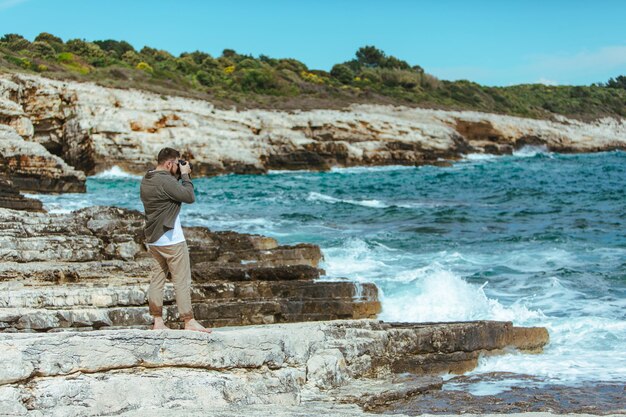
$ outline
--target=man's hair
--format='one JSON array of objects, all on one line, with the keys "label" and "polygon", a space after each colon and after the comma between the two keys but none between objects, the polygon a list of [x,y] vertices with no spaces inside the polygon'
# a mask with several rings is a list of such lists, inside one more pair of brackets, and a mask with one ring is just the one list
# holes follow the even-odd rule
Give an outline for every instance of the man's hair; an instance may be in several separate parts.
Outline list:
[{"label": "man's hair", "polygon": [[165,148],[161,149],[158,154],[157,159],[158,165],[160,165],[172,159],[177,159],[180,157],[180,153],[176,150],[171,148]]}]

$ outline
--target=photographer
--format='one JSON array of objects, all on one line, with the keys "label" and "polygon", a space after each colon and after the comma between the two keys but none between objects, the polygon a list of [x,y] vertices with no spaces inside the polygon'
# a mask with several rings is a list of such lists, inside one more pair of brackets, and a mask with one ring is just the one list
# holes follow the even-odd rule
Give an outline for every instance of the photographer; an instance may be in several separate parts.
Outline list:
[{"label": "photographer", "polygon": [[191,286],[191,274],[189,254],[180,221],[181,203],[192,204],[195,200],[194,188],[190,179],[191,165],[180,159],[180,153],[172,148],[164,148],[158,153],[156,169],[147,172],[141,182],[140,193],[145,212],[146,222],[144,233],[148,250],[156,261],[148,292],[149,311],[154,318],[153,330],[168,329],[162,318],[163,296],[164,285],[169,272],[174,286],[179,315],[185,322],[185,329],[211,333],[210,329],[205,328],[193,318],[190,290]]}]

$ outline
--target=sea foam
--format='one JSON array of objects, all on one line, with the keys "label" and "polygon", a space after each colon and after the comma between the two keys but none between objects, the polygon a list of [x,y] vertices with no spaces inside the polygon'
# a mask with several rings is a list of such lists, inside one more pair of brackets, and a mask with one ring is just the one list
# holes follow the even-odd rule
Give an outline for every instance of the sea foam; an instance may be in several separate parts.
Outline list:
[{"label": "sea foam", "polygon": [[129,173],[124,171],[118,166],[114,166],[109,169],[94,175],[90,178],[105,179],[131,179],[136,180],[142,178],[142,176]]}]

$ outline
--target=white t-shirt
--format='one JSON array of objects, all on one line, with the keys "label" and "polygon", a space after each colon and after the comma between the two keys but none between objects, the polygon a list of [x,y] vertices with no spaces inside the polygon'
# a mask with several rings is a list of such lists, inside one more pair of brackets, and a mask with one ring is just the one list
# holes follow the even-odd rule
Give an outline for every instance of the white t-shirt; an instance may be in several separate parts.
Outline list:
[{"label": "white t-shirt", "polygon": [[164,234],[156,241],[147,245],[153,246],[165,246],[177,244],[185,241],[185,239],[181,225],[180,219],[180,215],[178,215],[175,221],[174,229],[169,230]]}]

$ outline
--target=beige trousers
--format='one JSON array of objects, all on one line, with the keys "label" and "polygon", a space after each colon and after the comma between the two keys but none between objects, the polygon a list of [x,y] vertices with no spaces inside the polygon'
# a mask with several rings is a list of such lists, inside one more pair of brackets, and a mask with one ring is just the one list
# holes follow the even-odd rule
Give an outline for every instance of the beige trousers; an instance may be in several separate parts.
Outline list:
[{"label": "beige trousers", "polygon": [[165,246],[155,246],[149,245],[148,250],[156,261],[152,270],[153,274],[151,280],[148,292],[149,311],[152,316],[157,317],[161,317],[162,313],[164,290],[165,282],[169,273],[174,286],[176,301],[180,317],[185,320],[193,318],[193,314],[191,302],[191,272],[188,248],[186,242],[182,242],[177,244]]}]

